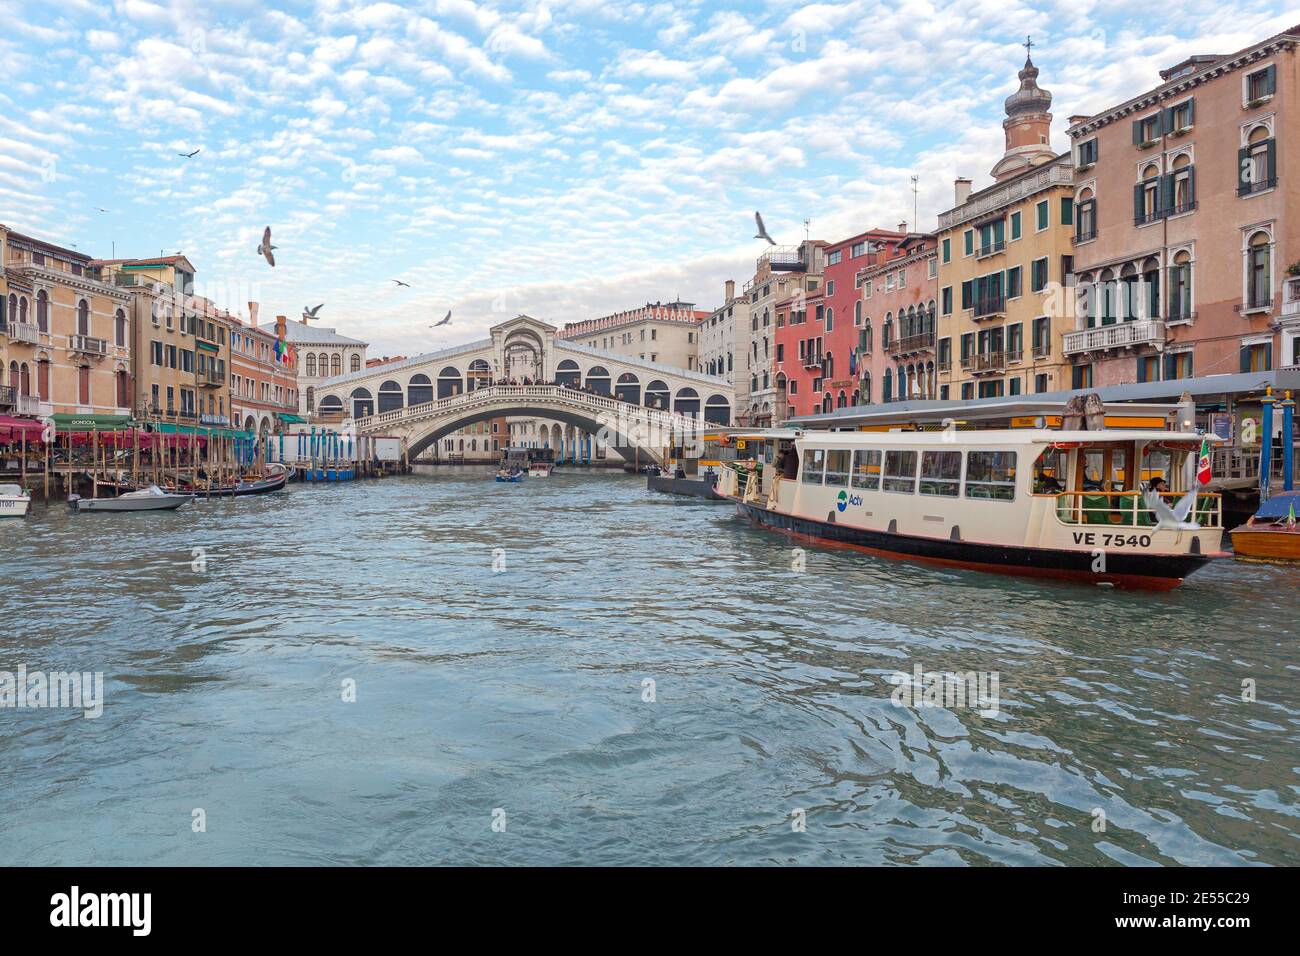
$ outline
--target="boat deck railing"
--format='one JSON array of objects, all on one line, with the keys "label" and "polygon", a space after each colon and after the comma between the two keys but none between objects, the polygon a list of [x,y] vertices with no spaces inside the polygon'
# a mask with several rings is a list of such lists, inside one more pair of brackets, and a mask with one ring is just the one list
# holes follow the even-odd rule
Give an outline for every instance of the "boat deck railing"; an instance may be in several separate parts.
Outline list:
[{"label": "boat deck railing", "polygon": [[[1158,518],[1147,506],[1140,492],[1132,491],[1107,492],[1103,491],[1068,491],[1058,493],[1038,494],[1034,496],[1056,498],[1056,514],[1064,524],[1099,525],[1118,527],[1152,528],[1158,523]],[[1222,528],[1222,498],[1218,493],[1202,492],[1198,496],[1194,512],[1188,517],[1204,528]],[[1162,493],[1161,497],[1171,506],[1183,497],[1185,493]]]}]

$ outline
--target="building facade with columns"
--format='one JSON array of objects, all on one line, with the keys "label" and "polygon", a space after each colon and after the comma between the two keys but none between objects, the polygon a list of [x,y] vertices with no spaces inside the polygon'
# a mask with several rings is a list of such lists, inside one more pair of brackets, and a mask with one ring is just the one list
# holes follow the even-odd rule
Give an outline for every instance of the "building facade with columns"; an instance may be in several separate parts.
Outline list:
[{"label": "building facade with columns", "polygon": [[[284,329],[285,340],[293,346],[298,358],[297,376],[298,414],[304,417],[316,412],[316,392],[325,380],[362,371],[365,367],[368,343],[341,335],[333,328],[309,325],[305,319],[287,322]],[[262,323],[258,327],[264,332],[273,336],[277,335],[277,323]]]},{"label": "building facade with columns", "polygon": [[600,350],[691,371],[699,370],[699,325],[710,313],[694,309],[694,303],[676,301],[648,303],[638,308],[590,320],[566,323],[559,334],[560,339],[580,342]]}]

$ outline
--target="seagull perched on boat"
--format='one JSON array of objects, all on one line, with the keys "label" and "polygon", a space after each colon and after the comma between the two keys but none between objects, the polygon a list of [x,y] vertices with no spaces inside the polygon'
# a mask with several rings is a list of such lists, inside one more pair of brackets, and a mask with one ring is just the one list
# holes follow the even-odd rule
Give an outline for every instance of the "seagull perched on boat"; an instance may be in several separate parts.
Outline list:
[{"label": "seagull perched on boat", "polygon": [[401,287],[405,287],[410,288],[411,286],[409,284],[398,279],[392,279],[392,281]]},{"label": "seagull perched on boat", "polygon": [[430,328],[435,328],[449,324],[451,319],[451,310],[449,310],[445,317],[438,322],[430,326]]},{"label": "seagull perched on boat", "polygon": [[267,226],[264,231],[261,242],[257,248],[257,253],[263,256],[272,267],[276,266],[273,254],[273,250],[279,247],[272,244],[271,227]]},{"label": "seagull perched on boat", "polygon": [[770,244],[774,246],[776,245],[775,241],[771,238],[766,229],[760,213],[756,210],[755,217],[758,232],[754,238],[758,238],[766,240]]},{"label": "seagull perched on boat", "polygon": [[189,159],[192,158],[200,152],[201,152],[201,147],[193,151],[188,153],[180,152],[176,155]]},{"label": "seagull perched on boat", "polygon": [[313,307],[304,307],[303,313],[303,317],[313,319],[317,318],[319,310],[323,307],[324,303],[323,303]]}]

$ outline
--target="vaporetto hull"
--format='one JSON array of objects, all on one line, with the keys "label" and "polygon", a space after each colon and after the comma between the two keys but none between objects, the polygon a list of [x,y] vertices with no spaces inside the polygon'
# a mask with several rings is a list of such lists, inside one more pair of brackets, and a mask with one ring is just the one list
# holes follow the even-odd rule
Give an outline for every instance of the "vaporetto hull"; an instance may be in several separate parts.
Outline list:
[{"label": "vaporetto hull", "polygon": [[835,547],[845,547],[882,557],[907,559],[945,567],[1153,590],[1167,590],[1178,586],[1186,577],[1212,560],[1204,555],[1160,555],[1107,553],[1102,564],[1091,551],[1051,550],[879,532],[775,512],[758,505],[737,501],[738,513],[759,528],[780,532],[802,541]]}]

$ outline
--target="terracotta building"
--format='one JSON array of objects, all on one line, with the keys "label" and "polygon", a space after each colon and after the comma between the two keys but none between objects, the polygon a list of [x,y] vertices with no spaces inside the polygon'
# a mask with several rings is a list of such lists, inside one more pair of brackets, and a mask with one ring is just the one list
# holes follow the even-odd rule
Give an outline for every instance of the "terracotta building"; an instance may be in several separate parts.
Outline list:
[{"label": "terracotta building", "polygon": [[[256,433],[260,439],[284,431],[285,425],[300,422],[297,377],[298,358],[287,353],[284,358],[277,356],[276,347],[277,335],[258,327],[258,303],[249,302],[249,323],[232,316],[229,320],[230,336],[230,382],[232,417],[235,425],[245,431]],[[285,316],[277,316],[276,326],[283,329],[287,324]]]},{"label": "terracotta building", "polygon": [[21,415],[52,416],[57,427],[126,422],[131,410],[131,355],[129,295],[101,278],[88,255],[0,227],[5,279],[5,335],[6,384],[14,390],[14,410]]},{"label": "terracotta building", "polygon": [[1191,378],[1231,372],[1259,372],[1300,363],[1300,314],[1281,315],[1281,291],[1287,270],[1300,256],[1300,151],[1290,152],[1285,132],[1299,121],[1300,73],[1297,57],[1299,26],[1229,55],[1196,55],[1161,72],[1161,84],[1095,115],[1073,118],[1070,126],[1075,180],[1075,269],[1078,275],[1076,327],[1064,340],[1078,387]]},{"label": "terracotta building", "polygon": [[876,262],[864,265],[854,277],[861,290],[863,321],[859,334],[858,376],[864,404],[910,399],[933,399],[937,397],[937,242],[934,233],[907,233],[884,246]]}]

